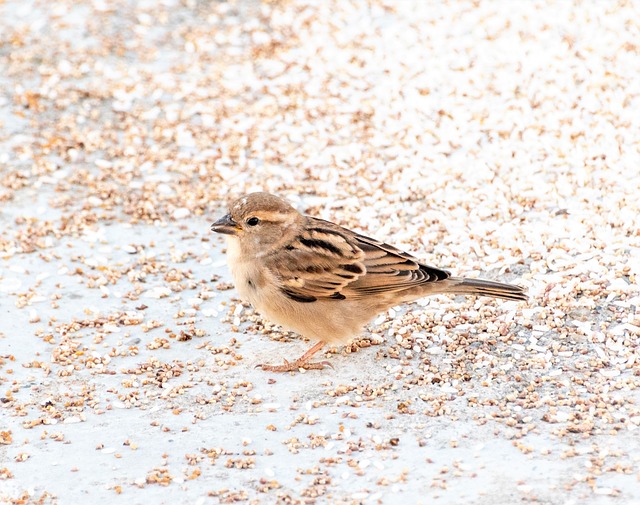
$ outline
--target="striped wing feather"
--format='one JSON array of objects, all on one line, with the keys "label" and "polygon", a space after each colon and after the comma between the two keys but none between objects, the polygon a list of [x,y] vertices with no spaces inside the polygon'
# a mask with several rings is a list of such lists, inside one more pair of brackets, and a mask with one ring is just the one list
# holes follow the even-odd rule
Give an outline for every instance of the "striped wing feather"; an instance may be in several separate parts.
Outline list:
[{"label": "striped wing feather", "polygon": [[301,302],[311,302],[321,299],[344,299],[345,295],[355,299],[385,292],[396,292],[412,288],[422,284],[449,278],[448,272],[421,264],[416,258],[389,245],[368,237],[354,233],[326,221],[309,217],[305,231],[284,247],[285,255],[281,251],[270,259],[281,273],[282,291],[294,300]]},{"label": "striped wing feather", "polygon": [[353,293],[355,297],[384,292],[396,292],[410,289],[423,284],[440,281],[450,277],[449,272],[420,263],[415,257],[394,247],[362,235],[355,235],[358,244],[365,255],[364,263],[366,268],[367,274],[360,277],[348,286],[349,291]]}]

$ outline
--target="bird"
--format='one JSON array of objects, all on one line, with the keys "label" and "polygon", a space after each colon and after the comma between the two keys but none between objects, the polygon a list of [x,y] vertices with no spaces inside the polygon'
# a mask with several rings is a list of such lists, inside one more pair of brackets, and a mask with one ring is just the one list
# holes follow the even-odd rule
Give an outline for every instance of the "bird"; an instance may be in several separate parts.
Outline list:
[{"label": "bird", "polygon": [[299,358],[279,365],[261,364],[256,366],[266,371],[279,372],[319,369],[332,365],[327,361],[311,362],[311,358],[327,344],[342,345],[358,335],[375,316],[392,307],[431,295],[443,293],[483,296],[526,302],[527,296],[523,287],[487,280],[452,276],[449,271],[428,265],[408,253],[388,244],[350,230],[329,221],[302,214],[281,197],[265,192],[255,192],[241,197],[231,203],[226,214],[211,225],[211,230],[226,236],[228,266],[240,297],[251,304],[261,315],[285,328],[317,342]]}]

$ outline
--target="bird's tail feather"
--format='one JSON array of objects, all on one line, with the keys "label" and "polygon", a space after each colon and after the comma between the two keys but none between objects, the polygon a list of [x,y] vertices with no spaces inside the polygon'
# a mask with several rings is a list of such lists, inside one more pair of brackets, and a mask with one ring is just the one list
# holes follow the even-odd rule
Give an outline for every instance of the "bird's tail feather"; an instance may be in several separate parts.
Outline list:
[{"label": "bird's tail feather", "polygon": [[517,300],[526,301],[528,298],[524,289],[519,286],[481,279],[461,278],[452,277],[446,280],[450,285],[446,292],[460,294],[494,297],[509,300]]}]

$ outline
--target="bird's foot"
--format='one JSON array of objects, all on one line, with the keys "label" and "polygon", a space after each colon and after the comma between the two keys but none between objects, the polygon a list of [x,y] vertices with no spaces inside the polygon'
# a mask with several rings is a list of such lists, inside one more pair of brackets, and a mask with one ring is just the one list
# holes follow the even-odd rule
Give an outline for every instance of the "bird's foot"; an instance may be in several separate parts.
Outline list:
[{"label": "bird's foot", "polygon": [[259,364],[254,368],[260,368],[264,371],[279,372],[286,372],[310,370],[320,370],[329,367],[333,369],[332,365],[329,361],[313,362],[309,362],[298,359],[291,362],[284,360],[284,364],[278,365]]}]

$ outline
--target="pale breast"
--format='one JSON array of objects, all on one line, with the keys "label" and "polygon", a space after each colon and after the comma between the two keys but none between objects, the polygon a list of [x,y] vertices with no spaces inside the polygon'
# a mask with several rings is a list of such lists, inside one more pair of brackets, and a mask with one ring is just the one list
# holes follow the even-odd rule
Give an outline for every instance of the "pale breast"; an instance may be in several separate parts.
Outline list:
[{"label": "pale breast", "polygon": [[267,283],[264,270],[259,267],[256,261],[240,261],[241,256],[239,252],[239,247],[236,240],[230,239],[228,243],[227,253],[228,263],[234,282],[236,288],[242,299],[249,302],[259,310],[266,293],[263,292]]},{"label": "pale breast", "polygon": [[237,241],[230,238],[227,250],[228,262],[236,289],[242,299],[252,304],[259,313],[268,320],[311,339],[334,343],[344,343],[356,336],[375,313],[365,306],[366,301],[322,300],[306,303],[293,300],[282,291],[279,280],[253,257],[251,261],[241,261]]}]

